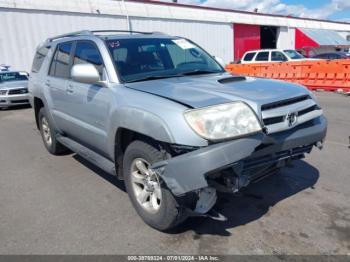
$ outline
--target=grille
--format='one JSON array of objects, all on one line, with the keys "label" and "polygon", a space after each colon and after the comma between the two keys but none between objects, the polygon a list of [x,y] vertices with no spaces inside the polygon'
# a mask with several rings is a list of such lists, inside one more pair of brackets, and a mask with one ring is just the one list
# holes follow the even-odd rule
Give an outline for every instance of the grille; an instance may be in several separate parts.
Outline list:
[{"label": "grille", "polygon": [[303,110],[299,111],[298,114],[300,116],[306,114],[315,110],[321,109],[316,105],[315,105],[313,106],[312,106]]},{"label": "grille", "polygon": [[16,101],[11,101],[12,104],[18,104],[25,103],[29,103],[29,100],[14,100]]},{"label": "grille", "polygon": [[309,95],[305,95],[279,101],[267,104],[261,106],[262,118],[263,123],[268,133],[274,133],[290,129],[300,124],[304,123],[322,115],[322,110]]},{"label": "grille", "polygon": [[258,157],[253,158],[249,158],[244,161],[244,170],[249,170],[256,167],[263,166],[278,162],[279,161],[284,159],[293,158],[303,154],[308,153],[312,150],[313,145],[306,145],[287,150],[281,151],[270,155],[266,155]]},{"label": "grille", "polygon": [[23,88],[19,89],[15,89],[9,90],[9,93],[7,94],[11,95],[24,94],[28,93],[28,89],[26,88]]},{"label": "grille", "polygon": [[280,107],[289,105],[297,103],[304,101],[311,98],[310,97],[309,95],[304,95],[302,96],[301,96],[294,98],[283,100],[276,102],[271,103],[263,105],[261,108],[262,111],[267,110],[274,109]]}]

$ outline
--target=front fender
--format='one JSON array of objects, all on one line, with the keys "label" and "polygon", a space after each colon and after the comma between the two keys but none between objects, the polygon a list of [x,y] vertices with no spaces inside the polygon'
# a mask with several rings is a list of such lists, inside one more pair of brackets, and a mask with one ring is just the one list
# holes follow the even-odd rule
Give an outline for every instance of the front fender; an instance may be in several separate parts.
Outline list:
[{"label": "front fender", "polygon": [[110,131],[112,133],[108,135],[109,141],[109,151],[112,156],[114,151],[115,135],[119,128],[125,128],[152,138],[158,141],[169,143],[175,143],[175,141],[166,122],[156,115],[143,109],[131,107],[125,108],[120,108],[112,114],[112,119]]}]

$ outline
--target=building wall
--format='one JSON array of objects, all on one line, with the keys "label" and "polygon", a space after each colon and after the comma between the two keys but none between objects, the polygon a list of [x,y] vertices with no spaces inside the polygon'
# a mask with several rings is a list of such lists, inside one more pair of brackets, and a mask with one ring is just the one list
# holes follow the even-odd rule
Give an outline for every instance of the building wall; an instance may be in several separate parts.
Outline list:
[{"label": "building wall", "polygon": [[10,10],[0,9],[0,24],[2,25],[0,37],[0,63],[10,64],[14,69],[21,70],[25,70],[29,71],[31,66],[33,56],[38,44],[42,42],[47,38],[55,35],[85,29],[104,29],[108,28],[119,29],[126,29],[126,21],[124,17],[102,16],[92,14],[88,15],[76,13],[72,14],[67,13],[26,10]]},{"label": "building wall", "polygon": [[35,48],[41,41],[51,36],[72,31],[87,29],[127,29],[126,15],[130,16],[132,29],[148,31],[162,31],[166,33],[188,37],[216,56],[220,57],[227,63],[233,60],[234,44],[234,31],[231,24],[266,25],[277,26],[281,28],[277,44],[278,48],[293,48],[294,27],[315,28],[335,30],[346,32],[350,32],[350,24],[327,21],[321,21],[243,12],[234,12],[226,10],[193,8],[188,6],[159,3],[143,3],[126,1],[100,0],[72,0],[68,1],[46,0],[0,0],[0,22],[1,26],[0,41],[0,63],[10,64],[19,69],[29,70]]},{"label": "building wall", "polygon": [[[4,63],[11,65],[14,69],[30,71],[33,56],[37,45],[43,41],[48,37],[69,32],[81,30],[116,29],[126,30],[128,28],[125,16],[117,16],[93,14],[87,14],[49,11],[8,9],[0,8],[0,23],[2,26],[0,37],[0,64]],[[167,19],[151,19],[130,17],[131,29],[143,31],[159,31],[189,38],[200,45],[212,54],[223,59],[225,63],[232,61],[233,55],[232,26],[229,24],[206,22],[183,21]]]},{"label": "building wall", "polygon": [[260,26],[258,25],[236,24],[234,24],[234,60],[238,60],[242,58],[246,51],[260,49]]},{"label": "building wall", "polygon": [[277,48],[280,49],[294,49],[295,47],[295,28],[285,27],[281,27],[278,29],[277,44]]},{"label": "building wall", "polygon": [[164,32],[171,35],[184,37],[188,38],[198,44],[211,54],[220,58],[226,63],[233,61],[233,33],[232,24],[226,23],[215,23],[211,22],[189,21],[183,20],[163,19],[145,18],[131,17],[131,24],[132,30],[149,31],[157,31]]},{"label": "building wall", "polygon": [[340,35],[349,41],[350,41],[350,31],[344,31],[346,32],[343,31],[338,33],[340,34]]}]

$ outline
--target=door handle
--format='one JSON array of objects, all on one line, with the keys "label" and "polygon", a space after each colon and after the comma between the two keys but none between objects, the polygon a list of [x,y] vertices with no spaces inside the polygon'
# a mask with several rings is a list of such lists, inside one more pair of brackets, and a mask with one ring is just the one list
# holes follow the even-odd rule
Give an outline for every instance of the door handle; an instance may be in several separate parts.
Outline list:
[{"label": "door handle", "polygon": [[45,83],[46,86],[50,87],[50,81],[48,80],[46,80]]},{"label": "door handle", "polygon": [[74,90],[72,85],[68,85],[67,89],[66,87],[66,92],[70,94],[74,93]]}]

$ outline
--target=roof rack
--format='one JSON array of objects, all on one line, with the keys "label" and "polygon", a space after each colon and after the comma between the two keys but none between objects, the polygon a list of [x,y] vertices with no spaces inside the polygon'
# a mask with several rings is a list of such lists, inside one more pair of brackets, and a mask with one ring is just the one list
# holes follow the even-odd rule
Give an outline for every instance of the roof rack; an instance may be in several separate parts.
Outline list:
[{"label": "roof rack", "polygon": [[47,40],[48,42],[52,42],[54,40],[61,38],[74,36],[83,35],[90,35],[92,34],[91,31],[87,30],[82,30],[80,31],[79,31],[63,34],[48,38]]},{"label": "roof rack", "polygon": [[94,34],[95,33],[107,33],[109,32],[114,33],[114,32],[121,33],[119,32],[123,33],[127,33],[134,34],[132,33],[139,34],[152,34],[155,32],[144,32],[140,31],[124,30],[96,30],[92,31],[89,31]]},{"label": "roof rack", "polygon": [[84,35],[92,35],[100,33],[109,33],[107,32],[116,33],[121,33],[140,34],[155,34],[153,33],[162,34],[159,32],[145,32],[139,31],[121,30],[92,30],[94,31],[86,30],[82,30],[80,31],[79,31],[63,34],[48,38],[47,41],[47,42],[51,42],[57,39],[63,38],[66,37],[70,37]]}]

